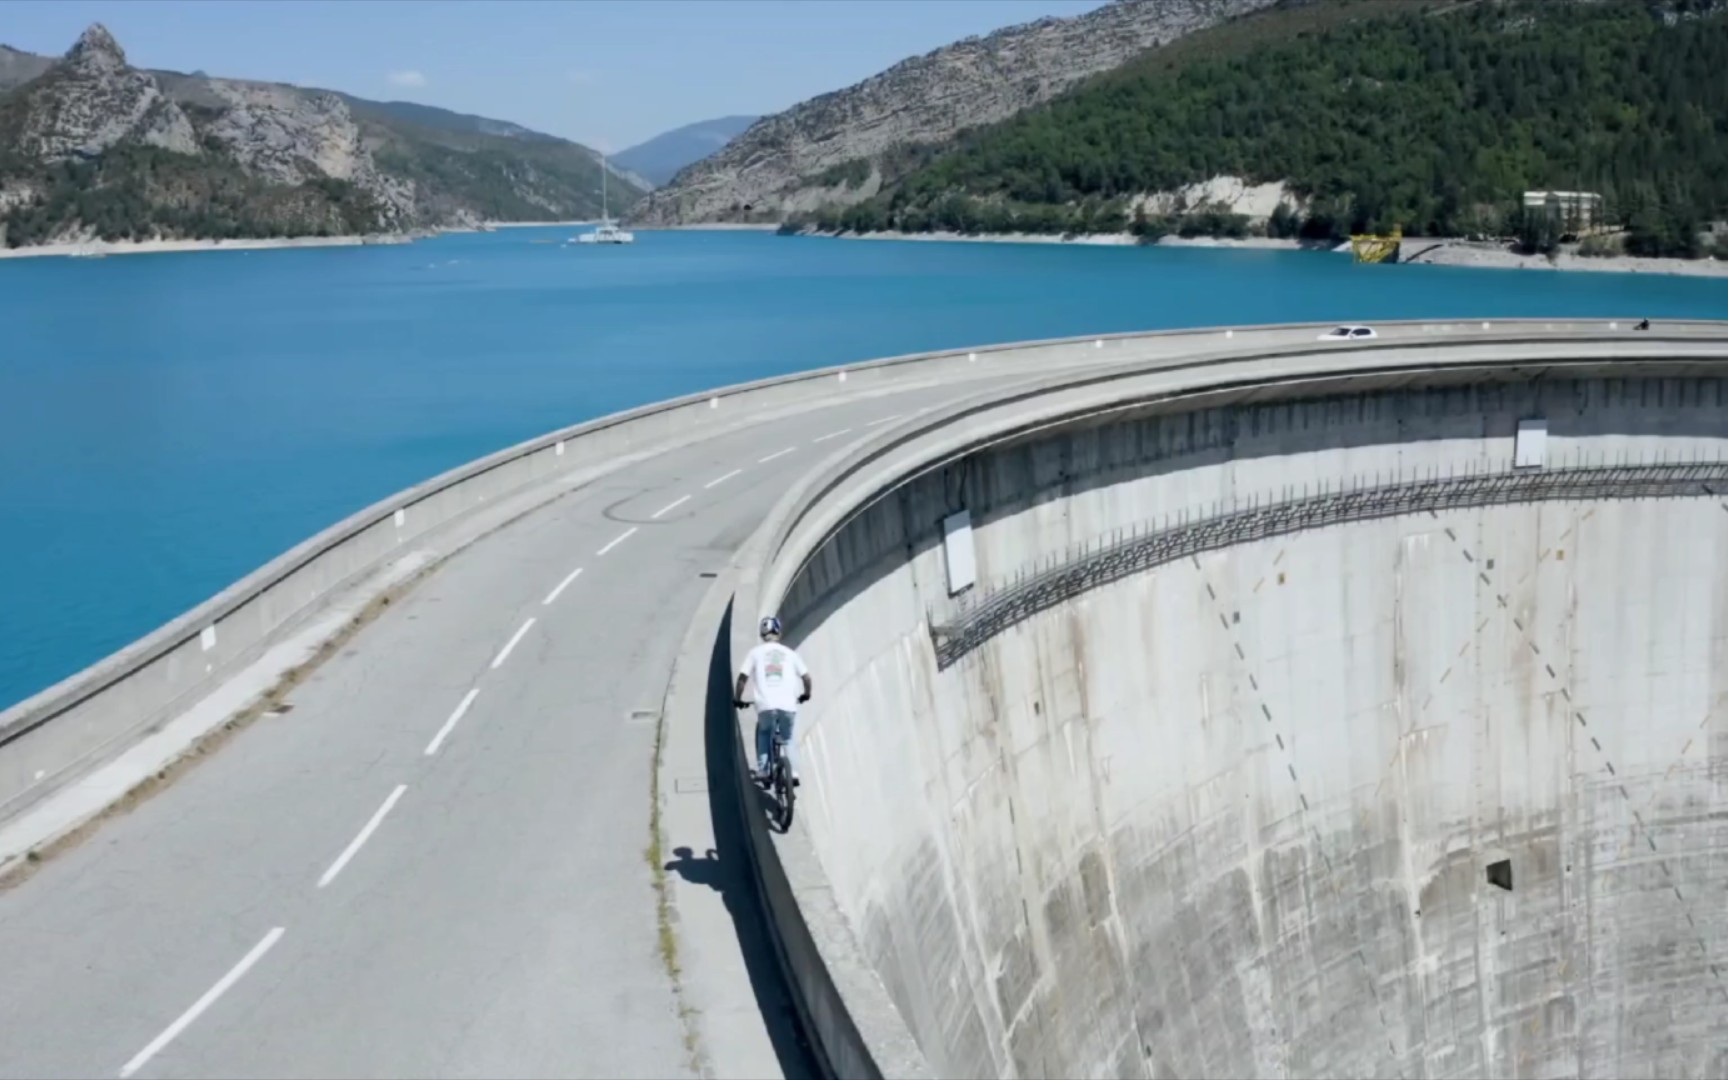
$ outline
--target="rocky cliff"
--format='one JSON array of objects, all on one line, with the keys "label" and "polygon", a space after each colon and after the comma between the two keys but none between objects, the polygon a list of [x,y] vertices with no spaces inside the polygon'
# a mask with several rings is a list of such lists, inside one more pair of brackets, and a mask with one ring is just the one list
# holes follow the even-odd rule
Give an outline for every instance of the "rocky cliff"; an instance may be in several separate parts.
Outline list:
[{"label": "rocky cliff", "polygon": [[[58,62],[0,46],[0,237],[9,246],[85,238],[223,237],[385,232],[493,220],[569,219],[598,213],[601,159],[589,148],[512,125],[428,107],[375,103],[293,86],[135,69],[107,29],[96,24]],[[611,183],[614,202],[626,205],[641,191],[625,178]]]},{"label": "rocky cliff", "polygon": [[1050,99],[1089,76],[1115,67],[1141,52],[1238,15],[1271,5],[1276,0],[1120,0],[1074,18],[1048,18],[962,41],[903,62],[852,87],[817,97],[756,123],[718,153],[679,172],[670,183],[639,203],[633,219],[649,224],[780,219],[820,204],[861,200],[878,191],[883,175],[907,149],[943,141],[968,128],[995,122]]},{"label": "rocky cliff", "polygon": [[98,23],[85,32],[60,63],[50,68],[31,89],[27,106],[21,110],[14,145],[21,154],[48,162],[95,157],[126,138],[183,154],[197,154],[200,149],[189,121],[176,104],[165,97],[153,77],[127,66],[124,53],[109,32]]}]

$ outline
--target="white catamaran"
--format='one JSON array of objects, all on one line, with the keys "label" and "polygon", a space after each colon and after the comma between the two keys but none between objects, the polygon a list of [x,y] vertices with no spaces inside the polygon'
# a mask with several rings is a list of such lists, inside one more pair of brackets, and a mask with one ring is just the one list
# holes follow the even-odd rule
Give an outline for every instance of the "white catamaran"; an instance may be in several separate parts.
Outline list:
[{"label": "white catamaran", "polygon": [[610,218],[607,203],[607,167],[605,158],[601,157],[602,185],[602,216],[597,226],[593,231],[579,235],[574,238],[575,242],[585,244],[629,244],[634,242],[633,233],[619,228]]}]

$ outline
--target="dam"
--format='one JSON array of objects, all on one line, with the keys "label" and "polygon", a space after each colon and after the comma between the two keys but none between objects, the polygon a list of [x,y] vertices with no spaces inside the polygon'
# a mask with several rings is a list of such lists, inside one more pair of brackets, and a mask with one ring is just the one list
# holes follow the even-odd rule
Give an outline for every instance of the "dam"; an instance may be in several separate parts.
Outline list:
[{"label": "dam", "polygon": [[[1716,323],[1518,321],[1380,323],[1374,342],[1320,341],[1326,327],[1214,328],[928,353],[725,388],[551,433],[400,493],[319,535],[111,659],[0,716],[0,936],[17,969],[0,992],[15,1038],[0,1039],[1,1075],[1282,1076],[1728,1076],[1728,779],[1723,575],[1728,572],[1728,328]],[[749,724],[730,708],[729,677],[763,613],[778,612],[816,680],[796,733],[804,782],[791,828],[773,831],[741,769]]]},{"label": "dam", "polygon": [[[1227,388],[1112,385],[1035,417],[971,418],[978,430],[856,510],[787,572],[780,613],[823,688],[803,722],[804,828],[846,921],[935,1076],[1723,1076],[1728,1070],[1725,780],[1728,599],[1713,583],[1728,567],[1728,385],[1710,367],[1487,363],[1417,371],[1263,374]],[[954,545],[968,545],[977,583],[951,596]],[[957,542],[943,526],[963,511],[970,532]]]}]

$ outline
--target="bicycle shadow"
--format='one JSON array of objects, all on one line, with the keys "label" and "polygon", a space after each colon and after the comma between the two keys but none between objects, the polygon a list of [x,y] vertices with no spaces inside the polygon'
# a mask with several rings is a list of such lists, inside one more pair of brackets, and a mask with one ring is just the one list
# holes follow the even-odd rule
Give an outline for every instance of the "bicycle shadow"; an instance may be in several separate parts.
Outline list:
[{"label": "bicycle shadow", "polygon": [[749,783],[757,798],[754,804],[760,811],[764,797],[772,807],[772,796],[738,772],[745,767],[737,749],[738,714],[733,707],[730,658],[731,610],[729,606],[719,628],[711,656],[705,708],[704,734],[708,797],[714,845],[698,856],[689,845],[675,846],[663,869],[689,883],[714,890],[721,896],[738,938],[753,996],[761,1013],[783,1075],[791,1080],[822,1075],[814,1052],[804,1042],[792,997],[768,929],[749,860],[745,805],[737,797],[736,783]]}]

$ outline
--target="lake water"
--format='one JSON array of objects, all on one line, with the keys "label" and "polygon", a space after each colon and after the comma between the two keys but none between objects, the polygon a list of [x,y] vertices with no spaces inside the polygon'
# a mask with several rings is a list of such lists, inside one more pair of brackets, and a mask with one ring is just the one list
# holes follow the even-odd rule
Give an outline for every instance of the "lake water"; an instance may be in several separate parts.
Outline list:
[{"label": "lake water", "polygon": [[443,237],[406,246],[0,261],[0,708],[26,697],[152,630],[321,528],[392,492],[523,438],[630,406],[735,381],[897,353],[1040,337],[1228,323],[1433,317],[1581,316],[1728,317],[1728,281],[1680,277],[1363,266],[1333,254],[1197,249],[840,241],[746,233],[640,233],[634,247],[573,249],[543,242],[569,230],[522,230]]}]

